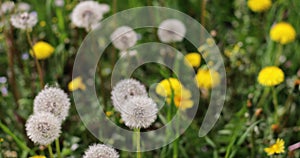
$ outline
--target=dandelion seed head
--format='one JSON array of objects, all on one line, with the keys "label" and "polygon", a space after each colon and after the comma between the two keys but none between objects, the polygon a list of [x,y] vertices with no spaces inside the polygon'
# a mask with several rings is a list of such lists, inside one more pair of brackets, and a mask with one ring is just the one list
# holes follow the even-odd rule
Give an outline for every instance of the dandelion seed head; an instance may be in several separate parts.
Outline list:
[{"label": "dandelion seed head", "polygon": [[137,41],[138,37],[138,36],[134,30],[130,27],[126,26],[122,26],[118,28],[111,34],[111,36],[110,37],[113,44],[117,49],[122,50],[126,50],[131,47],[135,45]]},{"label": "dandelion seed head", "polygon": [[123,80],[122,80],[116,84],[111,93],[112,96],[111,96],[113,104],[113,105],[117,111],[122,111],[125,102],[126,102],[131,98],[135,96],[147,96],[147,94],[145,86],[138,81],[134,79],[125,79]]},{"label": "dandelion seed head", "polygon": [[156,120],[158,111],[156,103],[150,98],[146,96],[135,96],[130,99],[126,102],[124,104],[124,109],[121,113],[122,120],[124,120],[125,125],[131,128],[147,128]]},{"label": "dandelion seed head", "polygon": [[45,112],[39,112],[41,113],[36,113],[30,116],[26,123],[26,131],[29,138],[35,143],[42,145],[46,145],[50,144],[57,138],[58,138],[61,132],[61,124],[58,118],[53,115],[53,114]]},{"label": "dandelion seed head", "polygon": [[36,25],[38,21],[36,12],[30,12],[32,13],[24,12],[23,13],[19,13],[14,15],[10,18],[11,24],[16,28],[24,30],[29,29],[30,29]]},{"label": "dandelion seed head", "polygon": [[90,146],[88,146],[90,147],[86,150],[84,155],[83,158],[119,158],[119,156],[118,152],[114,149],[105,145],[101,144],[95,144]]},{"label": "dandelion seed head", "polygon": [[13,10],[15,6],[14,2],[12,1],[5,1],[7,2],[3,2],[1,5],[0,15],[1,14],[5,14],[9,12],[13,11]]},{"label": "dandelion seed head", "polygon": [[28,3],[22,2],[21,2],[17,4],[17,10],[21,12],[25,12],[29,11],[31,7]]},{"label": "dandelion seed head", "polygon": [[77,5],[73,10],[71,14],[71,20],[74,25],[81,28],[85,28],[88,32],[93,27],[96,25],[98,25],[99,21],[103,18],[103,14],[108,12],[110,9],[110,7],[106,4],[101,4],[97,2],[88,0],[90,1],[83,1],[78,4]]},{"label": "dandelion seed head", "polygon": [[67,95],[62,89],[55,87],[46,87],[35,97],[34,102],[34,113],[47,112],[51,113],[55,116],[58,117],[59,120],[63,121],[68,116],[68,112],[70,107],[70,100]]},{"label": "dandelion seed head", "polygon": [[159,26],[158,31],[158,36],[161,41],[167,43],[175,42],[179,42],[182,41],[186,33],[186,28],[184,24],[180,21],[176,19],[166,19],[168,20],[164,20]]}]

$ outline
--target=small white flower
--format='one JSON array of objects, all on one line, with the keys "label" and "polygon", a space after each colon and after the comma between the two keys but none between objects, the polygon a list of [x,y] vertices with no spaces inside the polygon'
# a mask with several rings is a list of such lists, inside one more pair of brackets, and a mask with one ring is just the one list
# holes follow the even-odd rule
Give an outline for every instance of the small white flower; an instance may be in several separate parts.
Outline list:
[{"label": "small white flower", "polygon": [[48,112],[51,113],[55,116],[61,121],[66,120],[64,119],[68,116],[68,112],[70,107],[70,100],[65,92],[59,88],[55,87],[46,87],[40,92],[38,94],[35,98],[34,101],[34,109],[33,107],[34,113],[44,112]]},{"label": "small white flower", "polygon": [[35,143],[42,145],[47,145],[51,144],[54,140],[58,138],[61,132],[61,124],[59,120],[55,116],[50,113],[47,113],[43,112],[41,113],[37,113],[33,115],[30,116],[26,123],[26,131],[29,138]]},{"label": "small white flower", "polygon": [[179,42],[182,41],[186,33],[186,28],[184,24],[180,21],[176,19],[166,19],[168,20],[164,20],[159,26],[158,31],[158,36],[161,41],[167,43],[175,42]]},{"label": "small white flower", "polygon": [[5,1],[7,2],[3,2],[1,5],[1,9],[0,11],[1,15],[3,12],[4,14],[10,12],[14,9],[15,5],[13,1]]},{"label": "small white flower", "polygon": [[64,0],[56,0],[54,1],[55,5],[55,6],[59,7],[63,7],[64,5]]},{"label": "small white flower", "polygon": [[138,37],[138,36],[134,30],[130,27],[126,26],[122,26],[118,28],[111,34],[110,38],[113,44],[117,49],[122,50],[126,50],[131,47],[135,45],[137,41]]},{"label": "small white flower", "polygon": [[121,116],[124,121],[125,125],[131,128],[146,128],[148,127],[156,120],[158,111],[156,103],[150,98],[146,96],[135,96],[130,99],[126,102],[124,104],[124,109],[121,113]]},{"label": "small white flower", "polygon": [[84,155],[83,158],[119,158],[119,155],[116,150],[112,148],[102,144],[95,144],[90,146],[88,146],[90,147],[86,150]]},{"label": "small white flower", "polygon": [[23,13],[21,13],[13,15],[10,20],[12,25],[15,27],[23,30],[30,29],[37,24],[37,20],[38,21],[36,12],[30,12],[32,13],[25,12]]},{"label": "small white flower", "polygon": [[93,28],[92,27],[99,23],[99,21],[103,18],[103,14],[108,12],[110,9],[110,7],[106,4],[99,4],[98,2],[92,1],[82,1],[74,8],[71,14],[71,19],[73,24],[77,26],[77,27],[84,28],[88,31],[89,31]]},{"label": "small white flower", "polygon": [[17,10],[21,12],[25,12],[30,10],[31,6],[27,3],[23,2],[21,2],[17,4]]},{"label": "small white flower", "polygon": [[131,98],[134,96],[138,96],[142,95],[143,96],[147,96],[147,94],[145,86],[138,81],[134,79],[124,79],[119,82],[114,86],[112,91],[111,94],[112,95],[111,97],[113,105],[117,111],[123,111],[123,107],[125,103],[126,102]]}]

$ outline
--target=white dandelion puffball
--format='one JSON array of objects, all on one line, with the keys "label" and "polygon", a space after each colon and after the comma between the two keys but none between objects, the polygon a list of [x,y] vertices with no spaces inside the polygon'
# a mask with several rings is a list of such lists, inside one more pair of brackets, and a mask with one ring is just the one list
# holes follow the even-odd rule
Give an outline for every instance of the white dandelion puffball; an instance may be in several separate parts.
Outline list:
[{"label": "white dandelion puffball", "polygon": [[103,18],[103,14],[108,12],[110,9],[110,7],[106,4],[101,4],[97,2],[88,0],[90,1],[83,1],[76,5],[71,14],[71,20],[74,25],[81,28],[85,28],[88,32],[91,28],[91,27],[99,23],[99,21]]},{"label": "white dandelion puffball", "polygon": [[29,11],[31,7],[28,3],[22,2],[21,2],[17,4],[17,10],[22,12]]},{"label": "white dandelion puffball", "polygon": [[119,156],[118,152],[114,149],[105,145],[101,144],[95,144],[90,146],[88,146],[90,147],[86,150],[84,155],[83,158],[119,158]]},{"label": "white dandelion puffball", "polygon": [[113,44],[117,49],[122,50],[126,50],[131,47],[135,45],[138,39],[138,35],[137,34],[131,27],[126,26],[122,26],[118,28],[111,34],[110,38]]},{"label": "white dandelion puffball", "polygon": [[119,82],[114,86],[112,91],[111,94],[112,95],[111,97],[113,105],[117,111],[121,112],[124,108],[123,107],[125,102],[126,102],[131,98],[135,96],[147,96],[147,94],[145,86],[138,81],[134,79],[124,79]]},{"label": "white dandelion puffball", "polygon": [[42,91],[38,93],[34,100],[34,107],[33,109],[34,113],[47,112],[51,113],[55,116],[58,117],[59,120],[63,121],[68,116],[68,112],[70,107],[70,99],[69,99],[67,94],[61,89],[56,87],[45,87]]},{"label": "white dandelion puffball", "polygon": [[1,15],[3,12],[4,14],[10,12],[14,9],[15,5],[13,1],[5,1],[7,2],[3,2],[1,5],[1,9],[0,11]]},{"label": "white dandelion puffball", "polygon": [[57,117],[50,113],[43,112],[41,113],[37,113],[30,116],[25,125],[27,134],[30,139],[35,143],[42,145],[47,145],[51,144],[54,140],[58,138],[61,132],[61,124]]},{"label": "white dandelion puffball", "polygon": [[25,13],[21,13],[13,15],[10,19],[12,25],[16,28],[24,30],[29,29],[30,29],[37,24],[38,20],[37,17],[37,13],[35,12],[27,13],[29,12],[23,12]]},{"label": "white dandelion puffball", "polygon": [[158,31],[158,36],[160,40],[161,41],[167,43],[175,42],[179,42],[182,41],[186,33],[186,28],[184,24],[180,21],[176,19],[166,19],[168,20],[164,20],[159,26]]},{"label": "white dandelion puffball", "polygon": [[146,128],[148,127],[156,120],[158,111],[156,103],[150,98],[146,96],[134,96],[136,97],[132,97],[128,102],[124,103],[124,109],[121,113],[121,116],[124,121],[125,125],[131,128]]}]

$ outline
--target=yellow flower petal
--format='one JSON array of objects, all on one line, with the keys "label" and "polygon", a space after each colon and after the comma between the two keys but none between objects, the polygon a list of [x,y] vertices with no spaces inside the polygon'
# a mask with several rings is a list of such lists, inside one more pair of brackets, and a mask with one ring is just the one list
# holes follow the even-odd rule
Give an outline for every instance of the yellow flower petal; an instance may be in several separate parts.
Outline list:
[{"label": "yellow flower petal", "polygon": [[34,52],[35,53],[35,57],[39,60],[48,58],[49,57],[53,54],[54,50],[54,47],[53,47],[48,43],[41,41],[39,42],[38,42],[33,46],[33,50],[35,51],[30,50],[30,53],[32,57]]},{"label": "yellow flower petal", "polygon": [[77,77],[74,79],[70,82],[69,81],[68,87],[69,91],[74,91],[79,89],[84,90],[86,89],[86,87],[84,83],[83,84],[82,79],[81,77]]},{"label": "yellow flower petal", "polygon": [[254,12],[262,12],[267,10],[271,7],[272,3],[272,1],[270,0],[248,0],[247,4],[250,9]]},{"label": "yellow flower petal", "polygon": [[171,96],[172,92],[172,90],[174,91],[174,95],[181,93],[181,84],[179,80],[175,78],[167,78],[169,79],[165,79],[158,83],[158,85],[156,87],[156,93],[162,96]]},{"label": "yellow flower petal", "polygon": [[201,62],[201,57],[199,53],[190,53],[186,55],[185,54],[185,59],[186,59],[188,66],[189,64],[194,67],[199,67]]},{"label": "yellow flower petal", "polygon": [[195,75],[195,79],[197,83],[199,88],[211,89],[220,84],[220,77],[219,73],[213,70],[203,69],[205,68],[200,68],[198,71],[196,77]]},{"label": "yellow flower petal", "polygon": [[296,32],[292,25],[288,23],[284,22],[279,22],[271,28],[270,33],[270,37],[273,41],[278,42],[282,44],[286,44],[294,41],[296,37]]},{"label": "yellow flower petal", "polygon": [[284,80],[284,75],[283,71],[279,68],[275,66],[270,66],[263,68],[259,73],[258,77],[258,81],[261,85],[266,86],[275,86],[283,82]]}]

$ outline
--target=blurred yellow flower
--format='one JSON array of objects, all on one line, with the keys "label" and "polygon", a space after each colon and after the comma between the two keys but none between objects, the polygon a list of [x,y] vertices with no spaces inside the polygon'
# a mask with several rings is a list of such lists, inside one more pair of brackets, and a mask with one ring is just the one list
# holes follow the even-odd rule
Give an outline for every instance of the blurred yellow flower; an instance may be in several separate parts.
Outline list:
[{"label": "blurred yellow flower", "polygon": [[189,54],[185,55],[185,58],[189,64],[188,65],[190,64],[191,65],[194,67],[199,67],[201,62],[201,57],[199,53],[187,53]]},{"label": "blurred yellow flower", "polygon": [[182,93],[181,92],[181,84],[179,80],[175,78],[167,78],[169,79],[165,79],[158,83],[158,85],[156,87],[156,93],[162,96],[171,96],[172,94],[172,89],[174,93],[174,95]]},{"label": "blurred yellow flower", "polygon": [[285,142],[281,139],[279,137],[276,141],[276,143],[272,145],[271,146],[264,149],[264,150],[268,155],[269,156],[276,154],[284,153],[285,152],[284,149],[285,147],[284,146]]},{"label": "blurred yellow flower", "polygon": [[218,85],[220,84],[220,76],[218,72],[213,70],[211,70],[204,68],[200,68],[197,73],[195,77],[196,83],[197,83],[199,88],[203,88],[208,89],[213,88]]},{"label": "blurred yellow flower", "polygon": [[46,26],[46,22],[44,21],[42,21],[38,24],[42,27],[45,27]]},{"label": "blurred yellow flower", "polygon": [[4,141],[4,139],[2,138],[0,138],[0,143]]},{"label": "blurred yellow flower", "polygon": [[40,155],[36,155],[31,157],[29,158],[46,158],[46,156]]},{"label": "blurred yellow flower", "polygon": [[165,101],[169,104],[171,104],[172,94],[172,89],[174,93],[174,100],[173,100],[176,107],[180,108],[181,110],[185,110],[192,107],[193,106],[193,102],[191,99],[192,95],[190,91],[184,87],[182,85],[178,79],[174,78],[163,79],[157,86],[156,89],[156,93],[162,96],[167,97]]},{"label": "blurred yellow flower", "polygon": [[79,89],[84,90],[86,89],[86,87],[84,83],[83,82],[81,77],[77,77],[73,79],[73,80],[69,82],[68,87],[69,91],[74,91]]},{"label": "blurred yellow flower", "polygon": [[275,66],[270,66],[263,68],[259,73],[258,77],[258,81],[261,85],[266,86],[275,86],[283,82],[284,80],[284,72],[279,68]]},{"label": "blurred yellow flower", "polygon": [[292,25],[288,23],[284,22],[279,22],[271,28],[270,33],[270,37],[273,41],[278,42],[281,44],[286,44],[294,41],[296,37],[296,32]]},{"label": "blurred yellow flower", "polygon": [[113,115],[113,111],[107,111],[106,114],[107,117],[109,117]]},{"label": "blurred yellow flower", "polygon": [[248,3],[247,4],[250,9],[254,12],[262,12],[269,9],[271,7],[272,3],[272,1],[270,0],[248,0]]},{"label": "blurred yellow flower", "polygon": [[[53,48],[49,43],[41,41],[39,42],[37,42],[33,47],[34,52],[37,59],[45,59],[49,57],[53,54],[54,50],[54,46]],[[30,52],[31,56],[33,56],[33,52],[31,49]]]}]

